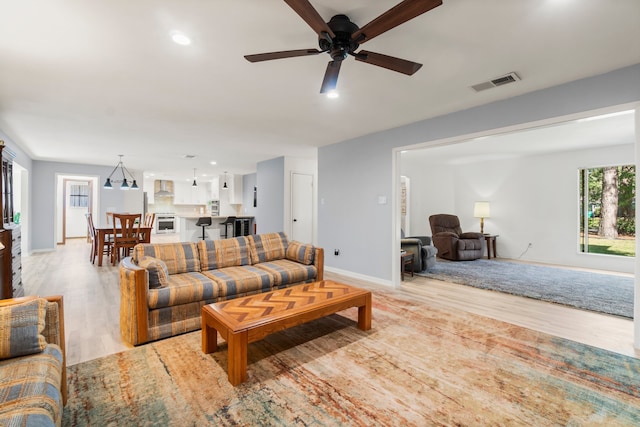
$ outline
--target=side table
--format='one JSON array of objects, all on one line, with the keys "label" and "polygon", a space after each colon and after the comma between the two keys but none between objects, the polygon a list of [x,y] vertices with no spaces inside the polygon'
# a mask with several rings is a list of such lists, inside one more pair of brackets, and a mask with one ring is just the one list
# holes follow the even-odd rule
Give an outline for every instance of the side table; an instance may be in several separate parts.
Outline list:
[{"label": "side table", "polygon": [[401,251],[401,280],[404,281],[404,277],[405,269],[406,266],[410,266],[411,277],[415,276],[414,275],[413,269],[414,259],[414,255],[413,253],[409,253],[405,251]]},{"label": "side table", "polygon": [[486,242],[487,250],[487,259],[491,259],[492,251],[493,253],[493,258],[497,258],[496,246],[496,242],[498,235],[484,234],[483,236]]}]

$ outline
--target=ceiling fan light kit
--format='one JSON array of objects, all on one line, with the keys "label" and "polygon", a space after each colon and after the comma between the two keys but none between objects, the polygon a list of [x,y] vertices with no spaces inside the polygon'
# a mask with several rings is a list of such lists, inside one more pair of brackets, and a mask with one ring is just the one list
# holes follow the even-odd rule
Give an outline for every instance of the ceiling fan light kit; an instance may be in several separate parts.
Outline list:
[{"label": "ceiling fan light kit", "polygon": [[322,53],[328,53],[332,59],[327,66],[321,87],[320,93],[327,94],[335,92],[342,62],[350,55],[359,61],[374,65],[407,75],[412,75],[421,68],[422,64],[378,53],[363,50],[356,52],[361,44],[422,14],[442,4],[442,0],[405,0],[396,5],[361,28],[351,21],[347,15],[339,14],[334,16],[326,23],[308,0],[284,0],[316,33],[320,49],[303,49],[248,55],[244,57],[250,62],[257,62],[295,57],[316,55]]}]

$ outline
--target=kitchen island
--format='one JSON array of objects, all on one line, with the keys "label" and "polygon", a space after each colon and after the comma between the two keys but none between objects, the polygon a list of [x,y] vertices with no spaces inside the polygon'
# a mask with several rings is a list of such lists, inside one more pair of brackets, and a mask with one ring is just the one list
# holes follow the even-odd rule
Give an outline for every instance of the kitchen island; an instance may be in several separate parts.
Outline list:
[{"label": "kitchen island", "polygon": [[[205,239],[216,240],[227,237],[232,237],[253,234],[253,230],[254,216],[248,216],[231,217],[223,216],[211,216],[212,220],[212,225],[205,228]],[[191,241],[196,242],[202,238],[202,227],[196,225],[199,219],[205,215],[189,215],[187,216],[176,216],[179,223],[178,227],[180,235],[180,241]],[[228,218],[235,218],[228,226],[223,224]]]}]

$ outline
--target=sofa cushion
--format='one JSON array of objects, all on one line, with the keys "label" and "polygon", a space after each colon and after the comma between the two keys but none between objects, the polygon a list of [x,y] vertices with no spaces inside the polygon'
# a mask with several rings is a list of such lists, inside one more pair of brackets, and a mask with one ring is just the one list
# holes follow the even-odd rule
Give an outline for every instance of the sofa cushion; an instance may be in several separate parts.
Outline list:
[{"label": "sofa cushion", "polygon": [[304,265],[298,262],[285,259],[280,260],[275,260],[270,262],[266,262],[254,265],[257,268],[263,270],[273,276],[274,280],[274,286],[277,287],[285,286],[293,283],[310,281],[316,277],[317,277],[317,268],[313,265]]},{"label": "sofa cushion", "polygon": [[144,256],[138,260],[138,266],[147,270],[149,275],[149,289],[151,289],[168,286],[168,277],[169,275],[167,265],[162,260],[148,256]]},{"label": "sofa cushion", "polygon": [[276,233],[268,233],[248,236],[251,252],[251,263],[253,264],[286,258],[285,257],[288,244],[288,240],[286,234],[283,232],[278,232]]},{"label": "sofa cushion", "polygon": [[200,272],[200,264],[196,243],[190,242],[181,242],[179,243],[139,244],[134,247],[133,260],[137,265],[141,257],[148,256],[160,259],[166,264],[169,275],[175,274],[193,272]]},{"label": "sofa cushion", "polygon": [[241,266],[250,264],[249,245],[249,240],[245,237],[242,236],[233,238],[218,240],[199,240],[198,247],[200,259],[201,269],[203,271],[235,266]]},{"label": "sofa cushion", "polygon": [[[201,273],[194,272],[169,275],[168,286],[149,290],[148,299],[148,306],[152,309],[179,305],[194,302],[217,298],[219,293],[217,284]],[[166,320],[170,322],[171,318]]]},{"label": "sofa cushion", "polygon": [[0,394],[3,398],[0,407],[0,425],[54,426],[61,419],[62,399],[60,390],[61,384],[63,358],[61,348],[49,343],[41,353],[0,361]]},{"label": "sofa cushion", "polygon": [[274,282],[273,277],[265,271],[249,265],[240,267],[228,267],[220,269],[206,271],[202,273],[219,285],[219,295],[220,300],[227,299],[228,296],[237,297],[252,293],[263,292],[271,290]]},{"label": "sofa cushion", "polygon": [[39,298],[27,302],[8,306],[0,307],[0,359],[4,359],[32,354],[41,352],[47,344],[42,333],[45,327],[45,321],[47,300]]},{"label": "sofa cushion", "polygon": [[286,252],[286,257],[287,259],[301,263],[305,265],[311,265],[314,261],[315,249],[314,245],[306,244],[296,241],[290,241],[288,245]]}]

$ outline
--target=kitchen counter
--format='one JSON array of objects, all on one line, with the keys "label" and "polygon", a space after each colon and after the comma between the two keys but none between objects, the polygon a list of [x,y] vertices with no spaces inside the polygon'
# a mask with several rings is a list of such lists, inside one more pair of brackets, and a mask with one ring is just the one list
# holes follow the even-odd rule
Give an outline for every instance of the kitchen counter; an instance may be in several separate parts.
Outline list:
[{"label": "kitchen counter", "polygon": [[[175,217],[179,223],[180,241],[192,241],[196,242],[202,238],[202,226],[196,226],[198,219],[208,215],[181,215]],[[238,216],[235,223],[227,231],[229,237],[234,237],[236,234],[241,235],[253,234],[253,226],[254,216]],[[229,217],[227,216],[212,216],[212,225],[205,228],[205,239],[217,240],[225,236],[225,226],[221,224]]]}]

